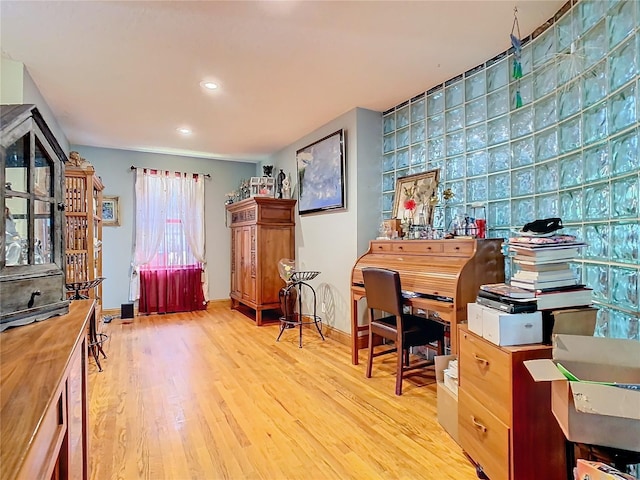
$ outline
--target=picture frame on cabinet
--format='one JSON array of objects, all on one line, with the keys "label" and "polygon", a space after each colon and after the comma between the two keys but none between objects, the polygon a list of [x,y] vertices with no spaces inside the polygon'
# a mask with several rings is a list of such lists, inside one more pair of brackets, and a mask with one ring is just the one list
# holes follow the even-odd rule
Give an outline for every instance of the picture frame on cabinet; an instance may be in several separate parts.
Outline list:
[{"label": "picture frame on cabinet", "polygon": [[303,148],[296,151],[296,160],[298,179],[298,207],[300,215],[308,214],[332,210],[341,210],[346,208],[345,176],[345,132],[341,129]]},{"label": "picture frame on cabinet", "polygon": [[264,177],[251,177],[249,184],[250,192],[250,197],[275,197],[275,178],[263,176]]},{"label": "picture frame on cabinet", "polygon": [[392,218],[403,220],[410,220],[417,222],[421,213],[426,225],[431,225],[433,218],[433,207],[437,201],[436,193],[439,180],[439,169],[435,169],[429,171],[397,178],[396,182]]},{"label": "picture frame on cabinet", "polygon": [[102,222],[103,226],[120,226],[119,200],[119,196],[104,196],[102,204]]}]

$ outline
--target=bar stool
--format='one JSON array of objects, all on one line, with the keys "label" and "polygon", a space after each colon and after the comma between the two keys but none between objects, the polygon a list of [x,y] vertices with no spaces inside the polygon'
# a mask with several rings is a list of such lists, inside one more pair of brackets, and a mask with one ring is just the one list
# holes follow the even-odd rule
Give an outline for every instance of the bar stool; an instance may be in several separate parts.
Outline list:
[{"label": "bar stool", "polygon": [[[316,293],[313,287],[306,282],[313,279],[321,272],[313,271],[307,271],[305,272],[293,272],[287,286],[280,290],[279,296],[283,314],[280,318],[280,329],[276,341],[279,341],[285,329],[298,327],[299,331],[299,348],[302,348],[302,334],[304,325],[314,325],[323,341],[326,340],[321,329],[322,320],[317,314],[317,302]],[[303,313],[303,296],[311,295],[312,303],[313,313]],[[296,299],[297,301],[297,313],[295,310]]]}]

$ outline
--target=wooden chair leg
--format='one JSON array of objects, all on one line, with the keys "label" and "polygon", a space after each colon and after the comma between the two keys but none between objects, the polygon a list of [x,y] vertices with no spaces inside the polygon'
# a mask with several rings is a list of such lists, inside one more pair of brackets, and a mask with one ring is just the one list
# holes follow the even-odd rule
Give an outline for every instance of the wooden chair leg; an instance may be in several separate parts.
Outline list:
[{"label": "wooden chair leg", "polygon": [[372,330],[370,325],[369,329],[368,340],[368,357],[366,371],[366,378],[370,378],[372,373],[373,350],[373,335]]},{"label": "wooden chair leg", "polygon": [[410,360],[409,355],[409,349],[404,349],[404,363],[408,368]]},{"label": "wooden chair leg", "polygon": [[397,365],[396,382],[396,386],[395,391],[396,395],[402,395],[402,385],[403,369],[404,371],[403,364],[404,357],[403,350],[399,347],[397,353]]}]

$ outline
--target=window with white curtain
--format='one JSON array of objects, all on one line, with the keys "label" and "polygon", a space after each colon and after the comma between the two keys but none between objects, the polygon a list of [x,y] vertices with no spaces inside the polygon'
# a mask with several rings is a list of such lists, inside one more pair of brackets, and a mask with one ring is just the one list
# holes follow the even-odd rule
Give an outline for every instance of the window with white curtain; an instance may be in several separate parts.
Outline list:
[{"label": "window with white curtain", "polygon": [[132,265],[131,300],[139,300],[139,312],[144,313],[165,313],[205,309],[207,292],[205,249],[204,203],[204,175],[159,171],[136,168],[136,198],[135,251]]}]

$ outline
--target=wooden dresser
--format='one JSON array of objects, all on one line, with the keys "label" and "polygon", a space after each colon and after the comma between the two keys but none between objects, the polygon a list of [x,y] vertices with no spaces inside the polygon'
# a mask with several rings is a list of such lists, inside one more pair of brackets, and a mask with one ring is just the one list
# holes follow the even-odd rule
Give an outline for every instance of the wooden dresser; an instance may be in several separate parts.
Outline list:
[{"label": "wooden dresser", "polygon": [[535,383],[522,363],[526,360],[545,358],[551,358],[552,347],[540,344],[509,347],[498,347],[472,332],[460,325],[458,421],[460,445],[491,480],[567,480],[565,438],[551,410],[550,382]]},{"label": "wooden dresser", "polygon": [[452,353],[456,353],[458,348],[457,333],[457,324],[466,320],[467,304],[475,301],[481,284],[504,282],[504,257],[501,252],[502,239],[454,239],[450,240],[378,240],[370,242],[369,250],[358,259],[352,270],[351,285],[351,320],[352,364],[358,364],[358,350],[366,347],[368,324],[358,325],[358,301],[365,296],[362,268],[369,267],[378,267],[394,270],[400,273],[402,290],[415,292],[418,296],[405,302],[412,307],[422,309],[450,324],[451,344]]},{"label": "wooden dresser", "polygon": [[231,288],[230,295],[233,309],[241,303],[256,311],[256,325],[262,325],[262,312],[266,310],[275,310],[280,308],[279,291],[285,284],[278,273],[278,261],[283,258],[295,259],[295,200],[287,199],[276,199],[269,197],[253,197],[226,206],[231,218]]},{"label": "wooden dresser", "polygon": [[32,480],[37,479],[58,479],[85,480],[89,478],[88,462],[87,351],[87,326],[94,311],[94,300],[78,300],[72,302],[68,314],[28,325],[7,330],[0,335],[0,478]]}]

